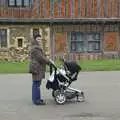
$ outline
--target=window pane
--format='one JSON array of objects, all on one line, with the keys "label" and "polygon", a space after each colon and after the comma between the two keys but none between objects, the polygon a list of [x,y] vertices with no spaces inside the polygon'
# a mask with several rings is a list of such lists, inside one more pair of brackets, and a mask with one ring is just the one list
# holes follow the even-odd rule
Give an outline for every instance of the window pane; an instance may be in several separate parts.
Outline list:
[{"label": "window pane", "polygon": [[15,0],[9,0],[9,5],[13,6],[14,4],[15,6]]},{"label": "window pane", "polygon": [[93,51],[93,43],[89,42],[91,43],[88,43],[88,51]]},{"label": "window pane", "polygon": [[23,47],[23,40],[24,39],[20,38],[18,40],[18,47]]},{"label": "window pane", "polygon": [[30,4],[30,0],[24,0],[24,6],[29,6]]},{"label": "window pane", "polygon": [[100,50],[100,33],[91,33],[87,35],[88,45],[88,50],[89,52],[98,51]]},{"label": "window pane", "polygon": [[95,45],[95,50],[100,50],[100,42],[96,42]]},{"label": "window pane", "polygon": [[89,33],[91,34],[87,34],[87,37],[88,41],[100,41],[100,34],[98,33]]},{"label": "window pane", "polygon": [[97,33],[95,35],[94,33],[93,39],[98,40],[100,40],[100,35],[101,34]]},{"label": "window pane", "polygon": [[72,41],[76,40],[79,41],[83,41],[84,39],[84,34],[79,32],[72,32],[71,35],[71,39]]},{"label": "window pane", "polygon": [[86,35],[87,37],[88,42],[89,41],[93,41],[93,38],[92,34],[88,34]]},{"label": "window pane", "polygon": [[84,43],[82,42],[76,42],[76,51],[79,52],[83,52],[84,50]]},{"label": "window pane", "polygon": [[72,32],[71,35],[71,51],[81,52],[84,51],[84,46],[85,48],[84,43],[84,34],[79,32]]},{"label": "window pane", "polygon": [[86,36],[82,33],[78,32],[76,34],[78,42],[79,41],[84,41],[84,36]]},{"label": "window pane", "polygon": [[18,6],[22,6],[22,0],[16,0],[16,5]]},{"label": "window pane", "polygon": [[77,36],[75,32],[72,32],[71,35],[71,39],[72,41],[77,40]]},{"label": "window pane", "polygon": [[88,42],[88,51],[90,52],[95,51],[99,51],[100,49],[100,42]]},{"label": "window pane", "polygon": [[71,42],[71,51],[80,52],[87,51],[92,52],[96,51],[100,51],[100,33],[87,33],[77,32],[73,32],[72,31],[70,40]]},{"label": "window pane", "polygon": [[0,46],[3,47],[7,47],[7,30],[3,29],[1,29],[0,32]]},{"label": "window pane", "polygon": [[71,42],[71,51],[74,52],[83,52],[84,50],[84,42]]},{"label": "window pane", "polygon": [[75,42],[71,42],[71,51],[74,51],[75,53],[76,49],[76,43]]}]

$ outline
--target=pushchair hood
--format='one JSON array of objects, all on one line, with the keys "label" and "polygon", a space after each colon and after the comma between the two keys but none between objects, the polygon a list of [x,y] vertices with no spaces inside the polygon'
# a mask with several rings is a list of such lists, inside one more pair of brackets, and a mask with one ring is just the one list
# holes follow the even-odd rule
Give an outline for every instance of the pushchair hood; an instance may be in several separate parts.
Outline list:
[{"label": "pushchair hood", "polygon": [[79,64],[75,61],[65,61],[64,64],[65,69],[70,71],[71,73],[72,74],[76,72],[78,73],[81,69],[80,65],[77,65]]}]

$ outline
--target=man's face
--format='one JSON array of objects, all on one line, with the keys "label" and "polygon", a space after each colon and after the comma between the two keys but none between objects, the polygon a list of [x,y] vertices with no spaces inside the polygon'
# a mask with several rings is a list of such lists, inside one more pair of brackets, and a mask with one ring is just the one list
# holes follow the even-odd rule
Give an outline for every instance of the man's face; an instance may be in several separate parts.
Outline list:
[{"label": "man's face", "polygon": [[36,37],[36,41],[40,42],[41,38],[40,37]]}]

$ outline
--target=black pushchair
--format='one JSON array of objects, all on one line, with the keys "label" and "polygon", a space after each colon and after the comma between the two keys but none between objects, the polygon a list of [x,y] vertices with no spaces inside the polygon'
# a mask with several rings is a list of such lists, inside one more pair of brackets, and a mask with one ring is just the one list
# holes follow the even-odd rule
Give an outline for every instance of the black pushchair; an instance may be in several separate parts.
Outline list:
[{"label": "black pushchair", "polygon": [[55,61],[50,60],[50,77],[47,82],[46,87],[48,89],[52,89],[53,91],[52,90],[52,95],[54,99],[57,102],[55,103],[62,104],[63,104],[67,101],[65,100],[76,98],[76,101],[81,102],[85,100],[84,93],[80,90],[75,89],[70,87],[70,86],[72,82],[77,80],[78,73],[80,72],[81,68],[75,61],[65,61],[64,59],[63,65],[59,68],[57,68],[54,62]]}]

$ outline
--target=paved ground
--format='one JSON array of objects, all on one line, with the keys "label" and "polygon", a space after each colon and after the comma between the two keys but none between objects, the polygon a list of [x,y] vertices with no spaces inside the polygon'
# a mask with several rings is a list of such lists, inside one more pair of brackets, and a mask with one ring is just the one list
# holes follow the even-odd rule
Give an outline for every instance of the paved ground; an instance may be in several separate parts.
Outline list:
[{"label": "paved ground", "polygon": [[[84,72],[79,75],[78,81],[74,82],[73,87],[81,89],[85,92],[86,98],[86,102],[82,103],[69,102],[64,105],[60,106],[61,105],[56,105],[54,101],[51,96],[51,91],[45,89],[44,85],[43,90],[44,97],[48,102],[49,103],[45,106],[34,106],[31,101],[31,75],[25,74],[18,74],[12,75],[14,74],[4,75],[5,74],[0,75],[0,119],[3,120],[120,120],[120,93],[119,95],[120,87],[120,72]],[[50,75],[46,74],[47,78]],[[44,84],[46,83],[44,80]]]}]

